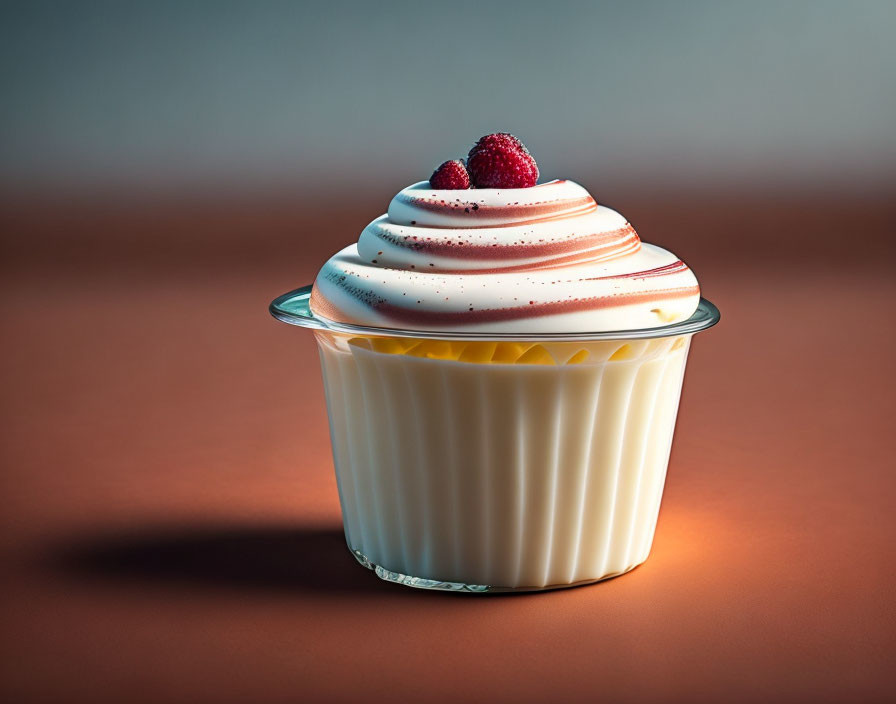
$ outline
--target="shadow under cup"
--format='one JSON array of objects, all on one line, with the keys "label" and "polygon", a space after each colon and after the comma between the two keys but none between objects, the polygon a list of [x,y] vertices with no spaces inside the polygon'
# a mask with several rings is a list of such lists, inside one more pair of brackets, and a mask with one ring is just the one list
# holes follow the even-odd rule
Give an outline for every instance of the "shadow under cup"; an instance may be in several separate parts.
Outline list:
[{"label": "shadow under cup", "polygon": [[417,587],[463,591],[528,591],[589,583],[624,573],[645,561],[653,541],[691,336],[719,322],[719,311],[704,298],[689,320],[653,329],[576,335],[460,335],[377,329],[335,323],[315,317],[308,307],[309,286],[276,298],[270,312],[285,322],[314,329],[322,363],[335,467],[347,544],[357,560],[384,579]]}]

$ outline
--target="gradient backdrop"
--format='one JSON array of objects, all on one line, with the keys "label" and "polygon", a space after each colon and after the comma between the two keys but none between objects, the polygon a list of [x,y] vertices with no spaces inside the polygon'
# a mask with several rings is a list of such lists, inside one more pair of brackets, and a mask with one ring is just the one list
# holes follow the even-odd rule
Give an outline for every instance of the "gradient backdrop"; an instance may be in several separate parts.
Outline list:
[{"label": "gradient backdrop", "polygon": [[[896,660],[893,442],[896,383],[896,244],[896,4],[889,2],[374,3],[166,2],[28,2],[0,4],[0,381],[0,696],[7,701],[321,702],[384,698],[454,701],[787,702],[892,701]],[[628,217],[644,239],[670,248],[690,263],[724,321],[694,342],[656,541],[648,563],[621,579],[579,589],[530,596],[467,599],[404,589],[377,581],[344,551],[316,353],[310,336],[269,320],[265,305],[278,293],[310,282],[325,257],[354,239],[394,193],[491,131],[514,131],[528,144],[546,177],[574,178]]]}]

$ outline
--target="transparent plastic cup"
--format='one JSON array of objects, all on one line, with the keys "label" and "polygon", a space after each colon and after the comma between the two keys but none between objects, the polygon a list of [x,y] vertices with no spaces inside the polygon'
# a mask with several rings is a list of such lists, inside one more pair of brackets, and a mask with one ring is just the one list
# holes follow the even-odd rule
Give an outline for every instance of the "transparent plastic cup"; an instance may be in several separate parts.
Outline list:
[{"label": "transparent plastic cup", "polygon": [[310,286],[275,298],[270,313],[283,322],[314,330],[320,352],[337,482],[347,544],[355,558],[383,579],[415,587],[469,592],[528,591],[580,585],[623,574],[647,560],[658,516],[691,336],[719,322],[719,310],[704,298],[689,320],[651,329],[599,333],[534,335],[426,333],[340,324],[317,317],[309,309]]}]

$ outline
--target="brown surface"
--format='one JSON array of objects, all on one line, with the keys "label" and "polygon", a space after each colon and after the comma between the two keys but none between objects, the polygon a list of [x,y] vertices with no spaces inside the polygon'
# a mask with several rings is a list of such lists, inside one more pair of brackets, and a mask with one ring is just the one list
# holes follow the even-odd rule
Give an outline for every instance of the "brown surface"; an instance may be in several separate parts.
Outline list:
[{"label": "brown surface", "polygon": [[[328,229],[296,203],[96,206],[59,201],[7,203],[4,208],[2,498],[2,653],[0,695],[6,701],[349,701],[374,700],[479,701],[884,701],[896,695],[891,675],[896,645],[893,460],[895,351],[892,211],[887,202],[845,203],[842,198],[777,202],[760,215],[730,199],[700,211],[625,198],[615,201],[647,237],[674,248],[698,270],[706,294],[723,309],[723,324],[695,340],[655,545],[647,563],[627,576],[598,585],[554,593],[483,598],[427,593],[385,584],[355,564],[342,541],[316,355],[310,335],[273,322],[264,311],[270,297],[309,280],[325,253],[357,231],[376,210],[342,213]],[[793,270],[793,257],[810,234],[820,238],[812,259]],[[835,216],[852,212],[856,229],[844,235]],[[850,250],[846,268],[833,268],[834,256]],[[785,242],[775,259],[765,253],[777,237]]]}]

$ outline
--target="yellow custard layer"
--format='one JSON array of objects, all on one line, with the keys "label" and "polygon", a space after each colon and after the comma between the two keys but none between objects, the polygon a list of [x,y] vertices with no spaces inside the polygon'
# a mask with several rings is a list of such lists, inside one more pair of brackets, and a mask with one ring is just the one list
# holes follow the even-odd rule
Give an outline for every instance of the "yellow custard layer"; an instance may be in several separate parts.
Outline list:
[{"label": "yellow custard layer", "polygon": [[[524,364],[556,366],[581,364],[593,356],[590,350],[583,347],[575,349],[567,343],[562,346],[563,352],[557,356],[557,345],[553,355],[544,345],[532,342],[452,341],[381,337],[355,337],[348,340],[348,345],[381,353],[482,364]],[[637,350],[630,343],[616,344],[611,354],[606,354],[606,343],[602,343],[602,357],[608,361],[623,361],[643,354],[644,350]],[[685,343],[682,336],[671,343],[671,350],[677,349]]]}]

